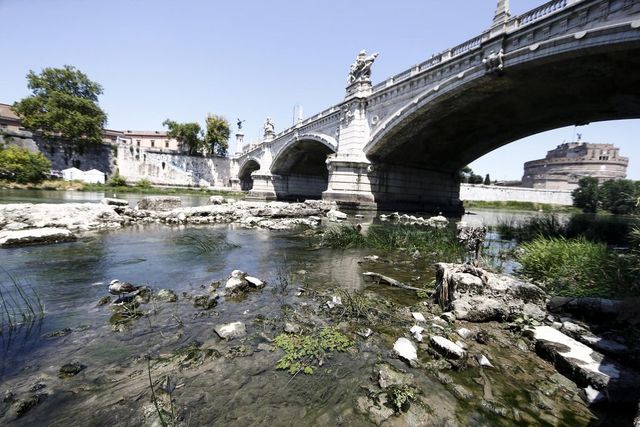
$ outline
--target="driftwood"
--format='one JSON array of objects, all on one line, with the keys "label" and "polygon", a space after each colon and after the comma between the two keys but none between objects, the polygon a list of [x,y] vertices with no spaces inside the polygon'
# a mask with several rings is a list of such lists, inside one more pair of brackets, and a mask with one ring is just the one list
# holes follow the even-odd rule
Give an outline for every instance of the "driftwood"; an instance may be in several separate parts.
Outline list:
[{"label": "driftwood", "polygon": [[381,274],[372,272],[364,272],[363,275],[371,280],[377,280],[377,283],[385,283],[397,287],[410,290],[417,291],[425,290],[424,289],[411,286],[402,283],[397,280]]}]

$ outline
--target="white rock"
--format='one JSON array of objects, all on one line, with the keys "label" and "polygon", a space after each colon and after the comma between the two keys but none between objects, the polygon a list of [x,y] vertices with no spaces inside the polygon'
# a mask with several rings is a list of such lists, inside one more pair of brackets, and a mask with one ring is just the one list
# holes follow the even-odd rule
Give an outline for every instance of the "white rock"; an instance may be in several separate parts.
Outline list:
[{"label": "white rock", "polygon": [[129,202],[126,200],[114,198],[105,198],[100,201],[104,204],[114,206],[129,206]]},{"label": "white rock", "polygon": [[580,395],[587,404],[591,405],[606,399],[606,395],[600,391],[595,389],[589,385],[586,388],[582,389]]},{"label": "white rock", "polygon": [[485,367],[494,368],[494,367],[486,356],[482,354],[477,354],[475,358],[476,358],[476,360],[481,367]]},{"label": "white rock", "polygon": [[332,209],[326,213],[326,216],[329,220],[334,221],[342,221],[346,219],[347,219],[347,214],[344,213],[337,210]]},{"label": "white rock", "polygon": [[249,284],[257,288],[261,288],[265,286],[265,282],[255,277],[249,276],[248,275],[244,277],[244,278]]},{"label": "white rock", "polygon": [[75,240],[76,236],[67,229],[59,228],[47,228],[28,229],[13,231],[4,231],[0,232],[0,247],[9,246],[14,246],[38,244],[44,244],[64,242]]},{"label": "white rock", "polygon": [[430,341],[434,348],[440,353],[447,357],[458,359],[464,357],[465,351],[460,347],[451,341],[446,338],[439,336],[431,336]]},{"label": "white rock", "polygon": [[213,195],[209,197],[209,203],[210,203],[214,205],[218,205],[223,204],[225,200],[223,196],[217,195]]},{"label": "white rock", "polygon": [[244,278],[232,277],[230,277],[227,281],[225,285],[225,289],[231,291],[245,287],[249,284],[248,283]]},{"label": "white rock", "polygon": [[460,340],[458,340],[454,343],[457,345],[461,348],[466,350],[467,346],[468,348],[467,344],[466,344]]},{"label": "white rock", "polygon": [[415,346],[411,341],[406,338],[402,337],[402,338],[397,339],[395,343],[393,348],[397,355],[402,358],[410,362],[417,360],[417,350]]},{"label": "white rock", "polygon": [[468,329],[463,327],[464,328],[460,328],[456,331],[459,336],[464,339],[468,339],[469,338],[473,335],[473,332],[472,331]]},{"label": "white rock", "polygon": [[415,325],[410,328],[410,332],[411,332],[415,340],[419,342],[422,342],[424,337],[423,337],[422,333],[425,329],[417,325]]},{"label": "white rock", "polygon": [[411,313],[413,317],[416,321],[422,322],[425,322],[426,320],[423,314],[419,312],[413,312]]},{"label": "white rock", "polygon": [[231,339],[244,336],[247,334],[245,324],[241,322],[233,322],[226,324],[216,325],[214,329],[220,338],[225,339]]},{"label": "white rock", "polygon": [[449,323],[451,323],[455,322],[456,319],[454,313],[450,312],[444,312],[446,313],[442,313],[440,317],[445,320]]}]

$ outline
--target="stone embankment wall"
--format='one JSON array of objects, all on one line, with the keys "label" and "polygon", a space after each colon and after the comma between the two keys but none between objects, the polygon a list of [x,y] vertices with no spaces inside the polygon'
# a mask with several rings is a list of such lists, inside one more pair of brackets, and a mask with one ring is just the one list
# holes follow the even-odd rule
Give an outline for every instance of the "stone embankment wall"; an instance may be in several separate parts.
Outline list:
[{"label": "stone embankment wall", "polygon": [[173,153],[159,149],[149,149],[120,145],[117,149],[117,167],[120,175],[129,182],[134,183],[142,179],[148,179],[153,185],[182,186],[197,186],[223,188],[230,188],[231,162],[229,158],[210,158]]},{"label": "stone embankment wall", "polygon": [[27,131],[21,131],[17,132],[8,132],[3,135],[0,133],[0,142],[3,141],[9,145],[15,145],[33,152],[40,152],[52,162],[51,169],[59,171],[69,168],[74,167],[84,171],[96,169],[109,175],[113,172],[114,168],[115,152],[115,147],[107,144],[78,144],[70,142],[56,141],[52,141],[46,140],[39,136]]},{"label": "stone embankment wall", "polygon": [[510,187],[464,184],[460,184],[460,200],[479,201],[512,201],[564,205],[572,205],[571,191],[565,190],[539,189],[519,187]]}]

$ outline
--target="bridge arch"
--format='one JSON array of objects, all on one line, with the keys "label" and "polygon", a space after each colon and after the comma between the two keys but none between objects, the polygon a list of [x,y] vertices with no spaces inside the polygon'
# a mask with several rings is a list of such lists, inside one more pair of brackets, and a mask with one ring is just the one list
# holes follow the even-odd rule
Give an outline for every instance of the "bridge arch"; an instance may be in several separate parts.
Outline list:
[{"label": "bridge arch", "polygon": [[[495,149],[536,133],[571,125],[579,125],[598,121],[640,118],[640,60],[640,30],[629,23],[602,37],[582,32],[566,35],[571,40],[563,49],[558,39],[505,52],[503,73],[499,74],[489,71],[480,63],[418,94],[381,119],[363,150],[368,159],[374,164],[371,191],[377,206],[425,210],[460,210],[458,176],[461,168]],[[404,205],[400,202],[414,203],[415,207]]]},{"label": "bridge arch", "polygon": [[[485,154],[511,142],[540,132],[570,125],[578,125],[596,121],[640,118],[640,73],[634,72],[640,68],[640,36],[633,39],[621,37],[613,42],[605,37],[593,40],[583,46],[568,46],[566,51],[550,46],[546,49],[541,46],[526,47],[506,54],[504,74],[500,75],[485,71],[481,64],[418,94],[383,120],[373,131],[364,151],[369,159],[387,164],[433,170],[451,174]],[[570,38],[580,40],[577,34],[569,34]]]},{"label": "bridge arch", "polygon": [[258,160],[254,157],[249,157],[240,165],[239,170],[238,177],[240,181],[241,191],[250,191],[253,187],[253,180],[251,174],[255,171],[260,169],[260,164]]},{"label": "bridge arch", "polygon": [[282,146],[274,156],[271,168],[271,173],[284,178],[286,185],[276,191],[278,199],[288,199],[321,198],[323,192],[327,189],[328,179],[328,172],[326,164],[327,155],[337,153],[337,143],[334,137],[318,133],[304,133],[295,135]]}]

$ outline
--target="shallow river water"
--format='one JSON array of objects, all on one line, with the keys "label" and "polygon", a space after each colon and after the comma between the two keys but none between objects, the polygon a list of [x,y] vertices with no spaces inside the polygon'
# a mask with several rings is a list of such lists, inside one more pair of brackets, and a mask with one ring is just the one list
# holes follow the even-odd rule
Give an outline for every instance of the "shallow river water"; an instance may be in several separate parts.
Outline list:
[{"label": "shallow river water", "polygon": [[[428,317],[432,308],[411,291],[363,281],[362,271],[376,271],[417,287],[431,287],[437,254],[415,258],[362,250],[316,249],[310,236],[300,232],[276,232],[244,229],[231,225],[197,227],[146,225],[84,235],[77,242],[6,249],[0,251],[0,282],[9,289],[8,273],[38,292],[46,306],[43,319],[0,334],[0,425],[161,425],[153,393],[148,381],[150,376],[156,394],[172,388],[176,425],[515,425],[585,425],[597,419],[579,399],[576,386],[535,355],[519,337],[498,324],[466,325],[473,330],[488,330],[492,341],[487,345],[469,342],[470,351],[488,353],[496,368],[483,370],[473,363],[451,370],[425,352],[420,353],[421,366],[413,369],[393,356],[393,342],[414,323],[410,312],[421,311]],[[313,375],[292,374],[274,367],[283,353],[272,343],[287,321],[301,326],[304,332],[329,325],[342,331],[355,343],[347,353],[331,353]],[[153,302],[140,306],[145,315],[124,328],[111,325],[112,307],[97,305],[112,278],[147,285],[154,290],[173,289],[178,295],[177,303]],[[240,299],[221,298],[213,309],[207,310],[193,306],[193,296],[208,295],[211,283],[226,280],[235,268],[267,281],[267,288]],[[380,370],[393,369],[419,390],[419,395],[404,412],[390,415],[380,387]],[[364,295],[384,313],[369,321],[338,316],[325,309],[325,302],[340,289]],[[244,321],[248,335],[229,341],[219,339],[213,329],[216,324]],[[59,378],[60,366],[76,361],[84,368],[72,378]],[[364,255],[381,255],[381,262],[363,262]],[[356,333],[370,326],[373,336],[365,339]],[[24,402],[32,404],[22,415],[15,412]]]}]

